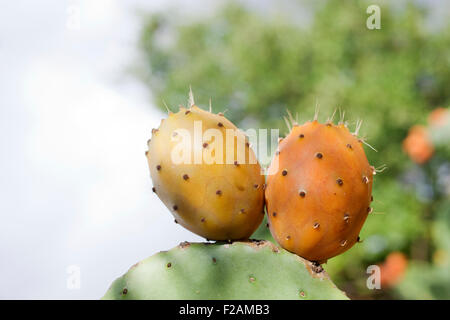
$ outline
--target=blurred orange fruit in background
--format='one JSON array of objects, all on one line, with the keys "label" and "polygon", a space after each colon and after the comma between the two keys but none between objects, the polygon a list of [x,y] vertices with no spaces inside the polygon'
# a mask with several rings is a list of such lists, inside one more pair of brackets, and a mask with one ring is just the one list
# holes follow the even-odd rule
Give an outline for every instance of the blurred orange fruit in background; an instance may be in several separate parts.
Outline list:
[{"label": "blurred orange fruit in background", "polygon": [[430,113],[430,114],[428,118],[428,123],[429,121],[430,125],[435,126],[437,127],[442,126],[446,123],[448,115],[449,112],[447,108],[444,108],[440,107],[435,109]]},{"label": "blurred orange fruit in background", "polygon": [[385,262],[380,266],[381,280],[381,284],[382,288],[388,288],[393,286],[399,282],[403,277],[407,269],[408,263],[407,257],[403,253],[399,252],[391,252],[386,258]]},{"label": "blurred orange fruit in background", "polygon": [[408,135],[403,142],[403,149],[413,161],[419,164],[423,164],[430,159],[434,152],[434,148],[431,142],[426,128],[420,125],[417,125],[412,127],[409,131]]}]

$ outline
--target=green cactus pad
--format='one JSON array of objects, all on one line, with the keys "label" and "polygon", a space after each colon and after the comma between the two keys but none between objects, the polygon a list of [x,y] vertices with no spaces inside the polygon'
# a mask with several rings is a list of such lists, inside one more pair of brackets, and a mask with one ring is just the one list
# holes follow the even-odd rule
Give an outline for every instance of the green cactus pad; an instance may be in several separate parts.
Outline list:
[{"label": "green cactus pad", "polygon": [[250,241],[246,242],[220,243],[189,243],[185,242],[170,250],[158,253],[132,266],[126,274],[114,281],[102,299],[198,299],[202,300],[225,299],[294,299],[298,300],[319,299],[349,299],[346,295],[335,286],[321,267],[288,252],[267,241]]}]

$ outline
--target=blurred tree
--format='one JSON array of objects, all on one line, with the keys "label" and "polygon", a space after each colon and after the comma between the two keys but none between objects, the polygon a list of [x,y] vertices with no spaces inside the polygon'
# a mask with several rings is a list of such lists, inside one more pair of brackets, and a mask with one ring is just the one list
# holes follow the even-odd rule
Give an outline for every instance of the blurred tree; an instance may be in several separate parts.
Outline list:
[{"label": "blurred tree", "polygon": [[[163,107],[163,100],[176,109],[179,104],[185,104],[189,85],[193,88],[198,103],[205,105],[212,98],[214,112],[228,110],[226,116],[242,128],[285,128],[282,118],[288,108],[293,114],[298,113],[301,123],[312,117],[317,102],[320,106],[323,121],[338,107],[345,111],[352,129],[358,117],[365,121],[361,132],[379,152],[366,149],[370,162],[376,166],[386,164],[389,168],[387,173],[376,176],[374,195],[375,215],[370,216],[363,229],[362,238],[366,240],[363,244],[330,261],[326,267],[338,284],[342,283],[354,296],[371,295],[365,286],[365,268],[370,264],[379,261],[394,249],[409,253],[411,245],[428,236],[429,228],[423,223],[427,200],[423,201],[398,178],[405,170],[409,170],[411,163],[402,150],[402,142],[412,125],[424,123],[429,111],[437,106],[450,106],[450,25],[431,32],[426,28],[427,11],[414,2],[405,2],[381,5],[381,30],[366,29],[366,7],[373,2],[355,1],[328,0],[324,1],[298,1],[298,7],[290,8],[290,15],[282,16],[257,12],[237,3],[228,4],[210,17],[187,21],[172,12],[146,15],[140,39],[140,47],[143,57],[136,69],[138,76],[147,84],[159,106]],[[297,21],[306,11],[314,18],[310,21]],[[258,237],[269,237],[263,225],[258,231]]]},{"label": "blurred tree", "polygon": [[325,119],[338,107],[344,109],[352,124],[359,117],[365,120],[362,132],[380,152],[368,154],[374,165],[388,164],[391,174],[397,173],[405,161],[405,156],[398,154],[399,147],[410,125],[421,122],[433,106],[450,104],[450,40],[449,31],[427,34],[424,22],[425,10],[410,3],[400,10],[382,6],[382,30],[370,30],[366,28],[366,2],[327,0],[318,4],[304,1],[302,6],[313,12],[314,20],[309,24],[302,26],[288,18],[259,15],[237,4],[228,5],[211,18],[182,24],[175,14],[158,14],[147,17],[141,36],[140,45],[145,58],[139,69],[139,74],[152,90],[158,104],[163,108],[162,99],[174,106],[185,103],[188,85],[192,85],[198,101],[206,104],[211,96],[215,111],[229,110],[226,116],[242,127],[284,127],[282,119],[288,109],[299,114],[301,121],[311,118],[317,101]]}]

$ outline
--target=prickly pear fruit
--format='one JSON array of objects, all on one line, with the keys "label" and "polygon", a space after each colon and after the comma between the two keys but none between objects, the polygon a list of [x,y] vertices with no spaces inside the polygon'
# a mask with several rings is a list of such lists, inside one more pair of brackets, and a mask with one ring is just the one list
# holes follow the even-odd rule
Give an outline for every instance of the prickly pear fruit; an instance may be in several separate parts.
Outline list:
[{"label": "prickly pear fruit", "polygon": [[335,286],[321,267],[279,248],[267,241],[255,241],[251,242],[234,242],[230,244],[194,243],[183,243],[171,250],[158,253],[134,265],[126,274],[114,281],[102,299],[129,300],[171,299],[200,300],[233,299],[274,299],[293,300],[332,299],[349,299],[346,295]]},{"label": "prickly pear fruit", "polygon": [[256,229],[263,219],[264,195],[263,187],[265,179],[255,155],[246,139],[246,136],[221,114],[214,114],[192,105],[189,109],[181,107],[178,113],[170,113],[167,119],[163,120],[159,128],[153,130],[151,139],[148,143],[147,157],[154,188],[153,190],[170,210],[175,218],[175,222],[203,237],[213,240],[232,240],[247,239]]},{"label": "prickly pear fruit", "polygon": [[409,155],[412,160],[418,164],[424,164],[433,156],[434,152],[434,148],[430,139],[430,135],[428,131],[424,126],[420,125],[414,125],[409,131],[408,135],[403,142],[403,150]]},{"label": "prickly pear fruit", "polygon": [[359,233],[367,217],[371,210],[370,206],[374,168],[369,165],[360,139],[349,131],[344,124],[335,125],[330,122],[322,124],[315,120],[299,126],[295,123],[288,136],[281,141],[270,167],[265,194],[270,230],[273,236],[282,247],[311,261],[323,262],[351,248],[359,239]]},{"label": "prickly pear fruit", "polygon": [[399,283],[405,275],[408,265],[408,260],[406,256],[402,253],[397,251],[393,251],[386,258],[385,262],[380,265],[380,276],[381,274],[380,280],[382,288],[387,288],[392,287]]}]

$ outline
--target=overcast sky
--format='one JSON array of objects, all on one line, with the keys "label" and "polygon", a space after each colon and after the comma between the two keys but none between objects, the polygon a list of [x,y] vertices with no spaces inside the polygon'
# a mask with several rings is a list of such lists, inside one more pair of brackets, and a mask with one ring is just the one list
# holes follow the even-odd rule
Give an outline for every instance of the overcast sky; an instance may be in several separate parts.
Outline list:
[{"label": "overcast sky", "polygon": [[[123,70],[135,56],[135,40],[138,34],[138,20],[133,12],[136,7],[151,9],[159,8],[164,1],[3,1],[0,20],[0,144],[2,151],[0,162],[1,177],[0,182],[0,298],[55,298],[60,299],[77,298],[97,299],[104,294],[113,280],[124,273],[134,263],[160,250],[166,250],[185,240],[203,240],[173,223],[170,213],[151,191],[152,186],[144,153],[151,129],[157,126],[164,115],[151,106],[147,92],[129,79],[124,82]],[[71,289],[67,287],[70,265],[80,269],[80,289]],[[78,12],[80,20],[79,29],[72,19]]]}]

